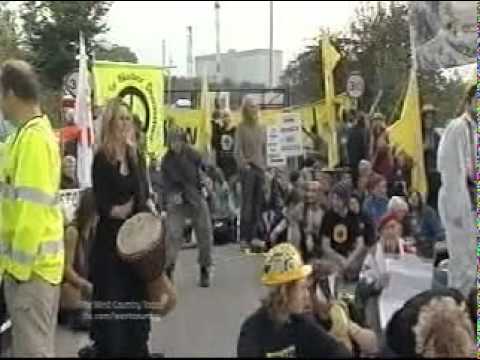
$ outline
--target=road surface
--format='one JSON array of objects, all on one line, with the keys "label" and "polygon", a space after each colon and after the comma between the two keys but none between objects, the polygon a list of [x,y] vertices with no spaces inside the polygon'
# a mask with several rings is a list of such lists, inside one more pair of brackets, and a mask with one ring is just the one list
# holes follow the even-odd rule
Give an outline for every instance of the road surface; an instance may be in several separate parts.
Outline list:
[{"label": "road surface", "polygon": [[[215,267],[212,288],[205,289],[197,287],[198,275],[198,269],[196,263],[197,249],[182,250],[175,275],[175,282],[178,293],[178,303],[176,309],[162,321],[152,323],[152,330],[150,338],[150,348],[152,352],[162,352],[169,357],[232,357],[236,355],[236,344],[241,324],[246,317],[255,311],[264,292],[260,283],[260,276],[263,259],[262,255],[241,255],[237,244],[215,248]],[[84,334],[75,334],[61,327],[57,331],[56,355],[64,357],[76,357],[78,349],[88,342],[88,336]]]}]

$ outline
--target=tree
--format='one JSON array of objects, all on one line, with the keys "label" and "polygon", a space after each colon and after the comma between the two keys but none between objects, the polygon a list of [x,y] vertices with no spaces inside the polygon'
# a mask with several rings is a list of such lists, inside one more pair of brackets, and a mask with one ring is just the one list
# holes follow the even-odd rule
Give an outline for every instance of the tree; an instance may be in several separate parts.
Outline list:
[{"label": "tree", "polygon": [[101,60],[117,62],[121,62],[138,63],[138,59],[136,54],[128,47],[124,46],[120,46],[115,44],[113,45],[106,45],[108,46],[103,45],[98,48],[95,52],[95,56],[96,60]]},{"label": "tree", "polygon": [[[408,7],[406,3],[392,1],[387,5],[383,2],[363,2],[356,10],[355,20],[351,23],[349,33],[333,34],[332,43],[343,56],[335,71],[335,86],[337,94],[344,91],[347,78],[352,71],[359,71],[364,79],[366,85],[365,92],[358,104],[362,110],[368,111],[373,103],[379,91],[383,89],[383,95],[377,110],[384,113],[391,122],[399,118],[407,86],[409,71],[411,67],[411,53],[409,36]],[[282,77],[283,85],[289,88],[295,105],[317,100],[323,97],[323,85],[319,44],[309,47],[292,62],[288,66]],[[430,102],[439,107],[439,118],[452,118],[458,103],[458,96],[461,83],[458,79],[446,79],[440,71],[426,72],[419,70],[418,75],[422,103]]]},{"label": "tree", "polygon": [[25,1],[22,7],[21,14],[24,24],[25,42],[30,54],[30,62],[36,66],[45,81],[49,86],[58,88],[62,83],[63,77],[76,67],[76,54],[80,30],[84,33],[88,54],[96,47],[96,37],[106,32],[108,28],[105,22],[105,17],[112,6],[112,1]]},{"label": "tree", "polygon": [[6,1],[0,1],[0,63],[10,58],[19,58],[23,57],[23,54],[19,47],[19,37],[18,30],[15,24],[16,16],[12,10],[8,9]]}]

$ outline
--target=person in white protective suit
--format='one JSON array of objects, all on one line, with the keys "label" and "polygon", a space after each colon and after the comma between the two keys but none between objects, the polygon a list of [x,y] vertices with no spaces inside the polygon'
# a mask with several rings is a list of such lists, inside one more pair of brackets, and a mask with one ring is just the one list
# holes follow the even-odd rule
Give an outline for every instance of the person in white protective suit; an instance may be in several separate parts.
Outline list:
[{"label": "person in white protective suit", "polygon": [[443,134],[438,151],[438,169],[441,174],[442,185],[439,195],[439,212],[446,231],[447,243],[449,255],[449,274],[448,285],[461,291],[465,297],[476,281],[476,249],[477,231],[475,227],[475,178],[477,137],[476,132],[477,128],[476,105],[476,85],[472,85],[469,89],[465,102],[464,113],[458,118],[451,121]]}]

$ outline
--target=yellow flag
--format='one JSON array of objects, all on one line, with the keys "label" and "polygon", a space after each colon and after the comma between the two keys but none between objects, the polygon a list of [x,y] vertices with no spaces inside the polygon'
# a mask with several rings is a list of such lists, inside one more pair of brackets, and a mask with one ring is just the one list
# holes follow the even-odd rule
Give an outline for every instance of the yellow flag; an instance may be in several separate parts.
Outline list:
[{"label": "yellow flag", "polygon": [[205,71],[202,78],[201,97],[201,112],[202,116],[200,121],[199,132],[199,138],[197,144],[197,150],[202,151],[209,152],[210,148],[212,132],[211,116],[210,103],[208,93],[208,84],[207,75]]},{"label": "yellow flag", "polygon": [[337,165],[339,161],[339,155],[337,139],[335,107],[334,70],[341,57],[334,47],[331,43],[329,38],[325,37],[322,41],[322,61],[324,73],[325,93],[325,100],[326,110],[329,132],[328,140],[329,150],[329,167],[333,167]]},{"label": "yellow flag", "polygon": [[403,150],[407,154],[413,159],[414,165],[412,172],[412,188],[425,196],[428,192],[424,161],[420,105],[419,104],[419,96],[416,73],[411,71],[409,83],[400,119],[389,128],[389,135],[391,143],[396,145],[399,150]]},{"label": "yellow flag", "polygon": [[132,109],[133,113],[137,115],[144,126],[144,130],[146,134],[146,154],[148,158],[156,158],[162,155],[164,151],[164,136],[163,132],[164,112],[164,70],[158,67],[126,63],[119,63],[99,61],[93,65],[93,71],[95,82],[95,98],[96,104],[101,106],[105,105],[107,101],[115,97],[121,97]]}]

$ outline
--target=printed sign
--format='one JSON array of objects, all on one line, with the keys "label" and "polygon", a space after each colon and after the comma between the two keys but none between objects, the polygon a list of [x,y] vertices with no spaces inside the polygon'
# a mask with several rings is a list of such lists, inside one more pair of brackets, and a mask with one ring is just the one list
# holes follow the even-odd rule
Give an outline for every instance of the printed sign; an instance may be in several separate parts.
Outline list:
[{"label": "printed sign", "polygon": [[303,155],[303,136],[301,119],[299,114],[293,113],[289,113],[285,114],[282,114],[280,125],[281,139],[281,151],[285,157],[294,157]]},{"label": "printed sign", "polygon": [[286,158],[282,152],[281,145],[281,132],[279,127],[274,127],[272,126],[267,128],[267,167],[284,167],[287,163]]}]

